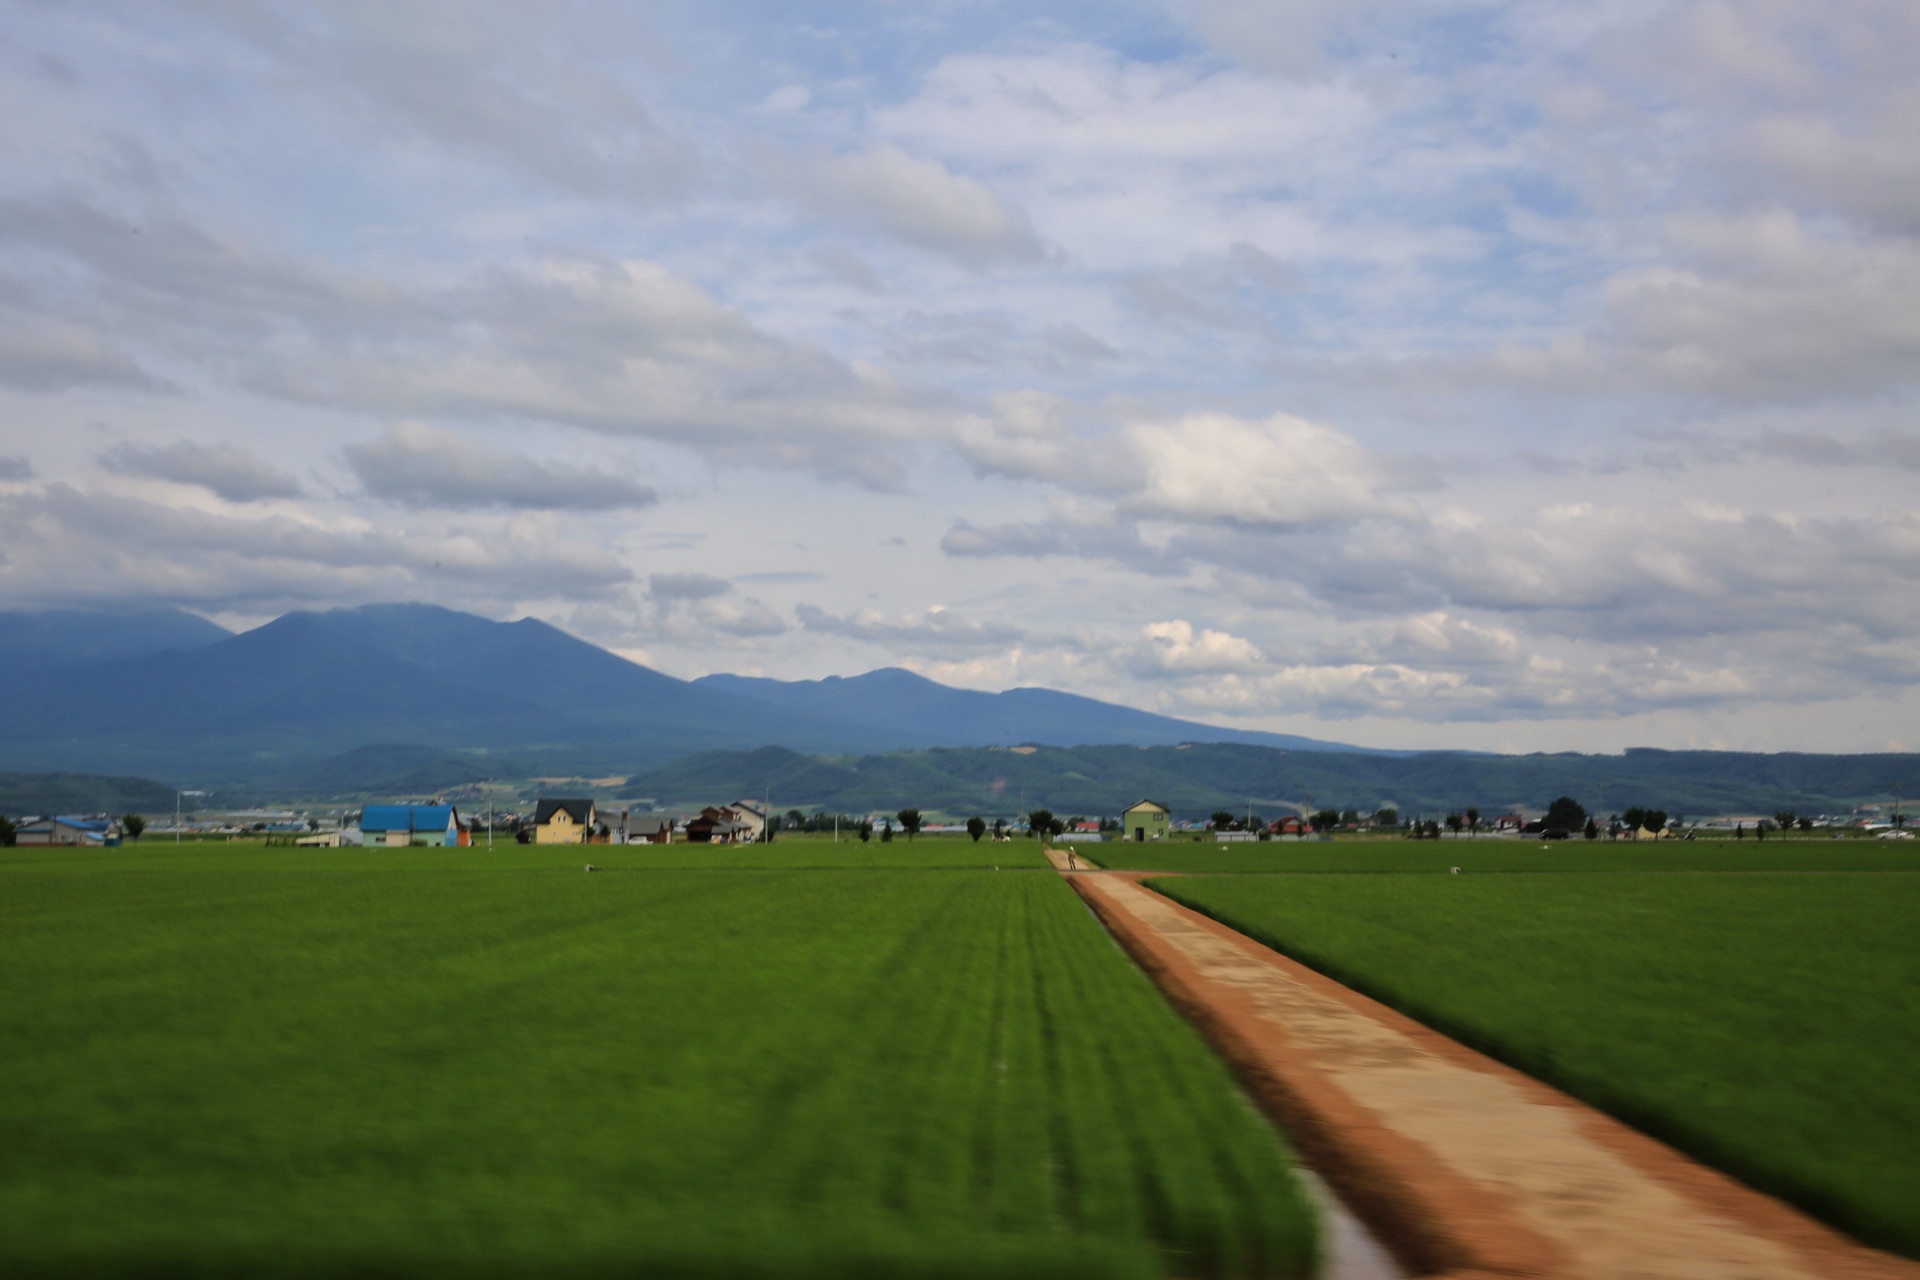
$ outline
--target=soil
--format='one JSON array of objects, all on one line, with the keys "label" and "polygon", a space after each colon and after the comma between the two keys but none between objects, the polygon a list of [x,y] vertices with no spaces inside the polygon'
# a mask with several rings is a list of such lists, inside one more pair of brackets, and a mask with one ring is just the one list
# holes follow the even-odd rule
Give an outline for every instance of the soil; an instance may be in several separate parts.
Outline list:
[{"label": "soil", "polygon": [[[1306,1158],[1416,1275],[1584,1278],[1611,1280],[1920,1280],[1920,1264],[1874,1250],[1595,1111],[1136,883],[1142,874],[1081,870],[1066,877],[1126,949],[1226,1057],[1257,1100],[1279,1121]],[[1065,850],[1049,850],[1055,868],[1066,872]]]}]

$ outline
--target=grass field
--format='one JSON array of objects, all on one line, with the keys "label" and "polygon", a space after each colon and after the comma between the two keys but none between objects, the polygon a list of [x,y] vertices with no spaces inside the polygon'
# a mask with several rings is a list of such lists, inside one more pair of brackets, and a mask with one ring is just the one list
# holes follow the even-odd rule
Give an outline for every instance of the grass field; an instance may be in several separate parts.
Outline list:
[{"label": "grass field", "polygon": [[0,872],[0,1274],[391,1276],[1303,1275],[1315,1232],[1280,1141],[1234,1090],[1225,1071],[1051,874],[767,870],[724,874],[623,864],[627,848],[592,849],[605,874],[581,874],[582,850],[511,846],[485,851],[227,849],[5,850]]},{"label": "grass field", "polygon": [[1153,887],[1836,1224],[1869,1242],[1920,1258],[1920,1091],[1913,1087],[1920,1040],[1920,875],[1278,875],[1162,878]]},{"label": "grass field", "polygon": [[260,838],[180,843],[151,838],[77,856],[71,849],[37,847],[0,850],[5,866],[53,871],[228,869],[331,870],[460,869],[479,870],[579,869],[588,863],[607,869],[905,869],[1044,869],[1048,865],[1036,841],[1021,837],[1003,845],[946,835],[861,844],[855,837],[835,842],[830,835],[782,835],[769,844],[725,845],[675,843],[668,845],[521,845],[505,837],[488,846],[484,834],[469,848],[310,848],[266,844]]},{"label": "grass field", "polygon": [[1318,841],[1282,840],[1225,844],[1176,840],[1158,844],[1110,843],[1076,847],[1104,867],[1179,872],[1445,872],[1457,865],[1467,872],[1850,871],[1920,871],[1920,841],[1802,839],[1621,842],[1572,840],[1551,842],[1498,838],[1427,841],[1365,837]]}]

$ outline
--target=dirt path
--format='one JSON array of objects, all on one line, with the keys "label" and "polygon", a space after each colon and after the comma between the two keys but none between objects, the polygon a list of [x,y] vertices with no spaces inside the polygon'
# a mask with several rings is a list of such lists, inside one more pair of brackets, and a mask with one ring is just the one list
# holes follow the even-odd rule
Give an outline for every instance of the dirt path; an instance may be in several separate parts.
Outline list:
[{"label": "dirt path", "polygon": [[[1137,873],[1080,871],[1067,879],[1176,1004],[1203,1029],[1315,1166],[1419,1274],[1633,1280],[1920,1280],[1920,1265],[1865,1248],[1769,1197],[1759,1194],[1590,1109],[1139,885]],[[1066,871],[1065,850],[1048,851],[1056,869]]]}]

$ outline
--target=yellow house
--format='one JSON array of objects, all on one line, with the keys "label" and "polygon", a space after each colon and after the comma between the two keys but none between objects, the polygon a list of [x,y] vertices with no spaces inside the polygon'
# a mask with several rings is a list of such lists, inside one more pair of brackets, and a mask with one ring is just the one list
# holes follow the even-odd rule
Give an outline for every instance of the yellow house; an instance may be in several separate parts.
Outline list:
[{"label": "yellow house", "polygon": [[591,799],[543,799],[538,801],[535,818],[535,844],[563,844],[586,843],[592,835],[597,819],[594,803]]}]

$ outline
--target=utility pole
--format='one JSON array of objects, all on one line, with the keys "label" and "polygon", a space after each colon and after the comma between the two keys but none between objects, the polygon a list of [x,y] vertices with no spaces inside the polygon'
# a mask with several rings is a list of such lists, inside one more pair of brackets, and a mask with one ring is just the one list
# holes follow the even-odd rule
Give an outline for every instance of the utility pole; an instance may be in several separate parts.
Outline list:
[{"label": "utility pole", "polygon": [[484,780],[483,784],[486,793],[488,812],[488,849],[493,848],[494,816],[491,793],[490,778]]}]

